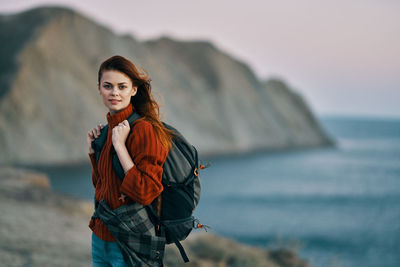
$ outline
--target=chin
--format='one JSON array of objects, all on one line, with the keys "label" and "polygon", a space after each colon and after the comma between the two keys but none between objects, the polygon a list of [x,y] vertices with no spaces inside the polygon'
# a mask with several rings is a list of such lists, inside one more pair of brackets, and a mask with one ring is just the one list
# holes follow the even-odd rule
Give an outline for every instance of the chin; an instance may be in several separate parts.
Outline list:
[{"label": "chin", "polygon": [[123,103],[118,103],[117,105],[113,105],[109,103],[107,103],[107,106],[111,114],[112,113],[117,113],[121,111],[126,108],[129,104],[129,102],[125,107],[121,104]]},{"label": "chin", "polygon": [[109,107],[109,110],[115,113],[118,113],[124,109],[126,108],[124,107],[123,107],[119,105],[117,106],[115,106]]}]

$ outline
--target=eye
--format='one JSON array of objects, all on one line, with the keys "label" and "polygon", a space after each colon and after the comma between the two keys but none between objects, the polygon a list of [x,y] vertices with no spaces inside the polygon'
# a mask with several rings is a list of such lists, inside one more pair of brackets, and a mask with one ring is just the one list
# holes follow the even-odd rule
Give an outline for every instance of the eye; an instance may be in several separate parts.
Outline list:
[{"label": "eye", "polygon": [[120,86],[121,90],[122,89],[126,88],[126,86]]},{"label": "eye", "polygon": [[110,85],[107,84],[102,87],[106,88],[110,88]]}]

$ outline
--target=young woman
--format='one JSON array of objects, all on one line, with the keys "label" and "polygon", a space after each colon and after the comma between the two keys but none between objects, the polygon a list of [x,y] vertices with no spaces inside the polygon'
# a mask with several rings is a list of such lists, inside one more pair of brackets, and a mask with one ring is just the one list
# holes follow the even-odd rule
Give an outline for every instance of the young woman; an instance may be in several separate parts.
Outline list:
[{"label": "young woman", "polygon": [[[100,130],[105,126],[100,124],[88,131],[87,140],[92,167],[92,181],[95,188],[95,197],[97,201],[104,199],[111,209],[116,209],[124,205],[135,202],[141,205],[147,205],[153,202],[161,193],[163,189],[161,182],[163,171],[162,167],[170,148],[173,133],[162,124],[159,117],[159,106],[152,97],[150,80],[147,72],[141,73],[131,61],[118,55],[105,60],[101,65],[98,72],[98,90],[106,107],[110,110],[106,115],[108,126],[107,138],[97,163],[95,157],[94,151],[91,146],[92,141],[99,136]],[[112,234],[100,218],[91,218],[89,225],[92,231],[92,258],[93,266],[126,266],[121,250]],[[122,183],[113,170],[111,158],[111,150],[113,146],[125,173]],[[127,119],[134,110],[142,117],[129,126]]]}]

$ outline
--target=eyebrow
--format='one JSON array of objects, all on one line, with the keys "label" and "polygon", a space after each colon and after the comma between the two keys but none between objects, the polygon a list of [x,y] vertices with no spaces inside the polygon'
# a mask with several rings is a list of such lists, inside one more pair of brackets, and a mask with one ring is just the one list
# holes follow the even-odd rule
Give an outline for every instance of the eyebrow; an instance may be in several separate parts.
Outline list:
[{"label": "eyebrow", "polygon": [[[122,84],[129,84],[126,82],[120,82],[122,83],[117,83],[121,85]],[[105,81],[106,82],[102,82],[105,83],[112,84],[112,83]]]}]

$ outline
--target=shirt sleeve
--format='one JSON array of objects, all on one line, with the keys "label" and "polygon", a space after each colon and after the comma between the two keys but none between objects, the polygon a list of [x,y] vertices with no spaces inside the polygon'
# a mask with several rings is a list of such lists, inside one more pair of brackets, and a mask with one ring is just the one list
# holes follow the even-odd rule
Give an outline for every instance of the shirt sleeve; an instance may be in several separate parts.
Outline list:
[{"label": "shirt sleeve", "polygon": [[128,151],[134,163],[134,166],[126,172],[125,176],[120,188],[120,191],[139,204],[146,205],[150,204],[163,190],[162,182],[163,165],[167,156],[167,152],[156,134],[152,124],[146,120],[141,120],[133,125],[132,131],[126,143]]},{"label": "shirt sleeve", "polygon": [[100,178],[96,162],[95,153],[89,153],[89,155],[92,167],[92,182],[95,189],[96,187],[96,185],[99,178]]}]

